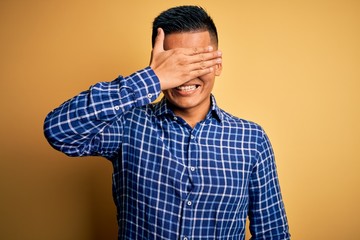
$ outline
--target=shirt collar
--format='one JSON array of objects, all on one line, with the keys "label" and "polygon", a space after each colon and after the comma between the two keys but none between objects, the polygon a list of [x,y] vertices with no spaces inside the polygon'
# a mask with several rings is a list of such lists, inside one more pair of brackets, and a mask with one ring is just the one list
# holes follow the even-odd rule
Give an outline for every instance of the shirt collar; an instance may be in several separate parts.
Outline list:
[{"label": "shirt collar", "polygon": [[[175,116],[175,115],[171,109],[169,108],[168,103],[165,97],[163,97],[158,103],[154,104],[154,112],[156,116]],[[211,93],[211,107],[206,117],[206,118],[210,118],[213,117],[219,121],[220,123],[223,119],[223,114],[221,110],[218,106],[216,102],[215,98]]]}]

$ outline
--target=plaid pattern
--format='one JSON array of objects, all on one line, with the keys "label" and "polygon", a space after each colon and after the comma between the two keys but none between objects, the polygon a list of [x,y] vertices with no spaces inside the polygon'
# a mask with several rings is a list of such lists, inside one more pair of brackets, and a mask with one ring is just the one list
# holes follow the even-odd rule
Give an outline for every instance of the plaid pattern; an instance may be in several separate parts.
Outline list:
[{"label": "plaid pattern", "polygon": [[159,81],[151,68],[145,68],[125,78],[120,77],[111,82],[100,82],[66,102],[49,114],[45,121],[45,134],[52,146],[70,156],[101,155],[112,161],[114,167],[113,178],[113,195],[117,210],[119,228],[118,239],[138,239],[245,239],[245,218],[250,217],[250,228],[253,239],[290,239],[288,226],[279,186],[273,152],[269,140],[261,127],[254,123],[234,117],[217,107],[214,97],[211,97],[212,107],[206,118],[192,129],[184,120],[174,115],[168,107],[165,99],[155,104],[150,104],[160,93]]}]

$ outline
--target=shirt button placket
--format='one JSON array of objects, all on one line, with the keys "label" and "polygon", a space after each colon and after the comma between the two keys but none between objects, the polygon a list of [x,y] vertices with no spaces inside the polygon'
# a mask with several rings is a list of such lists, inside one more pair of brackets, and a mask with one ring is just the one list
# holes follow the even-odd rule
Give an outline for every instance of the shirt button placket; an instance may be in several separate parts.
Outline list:
[{"label": "shirt button placket", "polygon": [[190,171],[193,172],[195,171],[194,163],[195,164],[194,160],[194,156],[191,154],[193,154],[195,149],[191,149],[195,147],[195,138],[196,138],[194,134],[192,133],[190,136],[191,142],[193,143],[190,143],[190,150],[192,151],[189,151],[189,155],[190,163],[189,161],[190,167]]},{"label": "shirt button placket", "polygon": [[189,135],[188,160],[188,166],[189,176],[193,184],[191,192],[190,191],[188,197],[183,203],[184,208],[183,229],[180,240],[190,240],[192,229],[194,218],[194,208],[196,205],[195,203],[199,186],[198,185],[198,179],[196,171],[197,150],[197,140],[195,132],[190,132]]},{"label": "shirt button placket", "polygon": [[193,224],[193,219],[194,217],[193,212],[194,200],[192,195],[191,193],[187,200],[186,199],[183,203],[184,212],[183,221],[182,225],[183,225],[181,233],[181,238],[179,238],[183,240],[186,239],[190,240],[191,231]]}]

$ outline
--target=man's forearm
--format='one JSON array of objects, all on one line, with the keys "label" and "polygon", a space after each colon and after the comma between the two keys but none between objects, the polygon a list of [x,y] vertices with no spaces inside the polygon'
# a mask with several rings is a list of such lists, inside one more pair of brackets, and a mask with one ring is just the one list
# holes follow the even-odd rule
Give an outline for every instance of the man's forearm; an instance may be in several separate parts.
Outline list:
[{"label": "man's forearm", "polygon": [[111,82],[100,82],[90,87],[90,89],[81,93],[63,104],[48,114],[45,120],[44,129],[45,135],[51,145],[56,149],[63,152],[68,155],[73,156],[93,155],[100,150],[94,138],[99,134],[110,124],[128,110],[135,107],[145,105],[156,99],[160,92],[160,84],[154,72],[149,68],[145,68],[125,78],[119,77],[115,80]]}]

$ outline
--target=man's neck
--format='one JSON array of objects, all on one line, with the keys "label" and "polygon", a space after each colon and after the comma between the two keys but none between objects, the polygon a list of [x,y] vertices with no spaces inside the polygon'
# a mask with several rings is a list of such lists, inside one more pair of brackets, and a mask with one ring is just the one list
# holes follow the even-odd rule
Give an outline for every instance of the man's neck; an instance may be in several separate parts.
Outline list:
[{"label": "man's neck", "polygon": [[210,108],[211,104],[210,104],[208,108],[204,109],[173,109],[173,111],[175,115],[180,117],[183,119],[193,128],[197,125],[196,124],[205,119],[206,116]]}]

